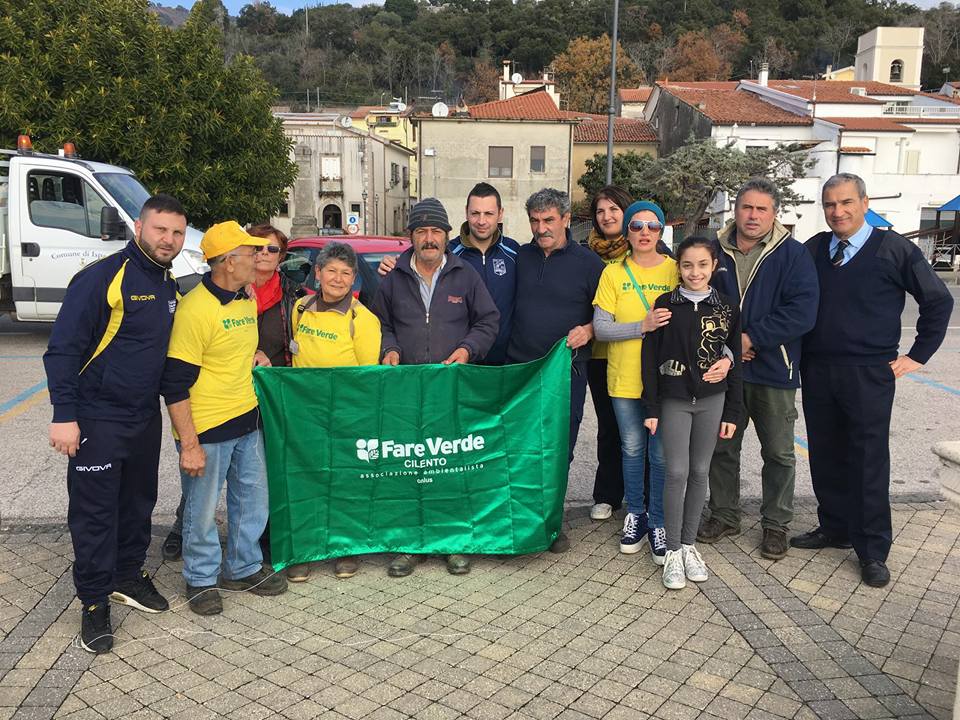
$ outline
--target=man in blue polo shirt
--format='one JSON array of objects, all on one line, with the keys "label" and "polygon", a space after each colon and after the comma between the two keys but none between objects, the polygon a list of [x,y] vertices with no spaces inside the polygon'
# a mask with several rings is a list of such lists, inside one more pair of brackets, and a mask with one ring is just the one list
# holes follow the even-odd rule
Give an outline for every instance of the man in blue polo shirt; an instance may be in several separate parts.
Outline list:
[{"label": "man in blue polo shirt", "polygon": [[[571,378],[570,438],[569,443],[571,462],[582,418],[587,384],[587,366],[593,334],[593,301],[605,264],[597,254],[573,241],[569,230],[570,202],[568,194],[550,187],[532,194],[525,203],[533,237],[531,242],[520,247],[518,258],[517,286],[512,326],[507,352],[507,363],[527,362],[545,356],[558,340],[565,338],[568,346],[574,351]],[[570,547],[567,537],[561,533],[550,548],[551,552],[564,552]]]}]

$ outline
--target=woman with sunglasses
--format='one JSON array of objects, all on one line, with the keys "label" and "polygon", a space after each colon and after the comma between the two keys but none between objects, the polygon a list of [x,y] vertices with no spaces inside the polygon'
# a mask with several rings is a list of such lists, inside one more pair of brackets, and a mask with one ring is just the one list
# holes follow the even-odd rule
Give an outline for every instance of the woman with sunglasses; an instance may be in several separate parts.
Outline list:
[{"label": "woman with sunglasses", "polygon": [[288,238],[280,231],[267,223],[249,228],[248,234],[270,240],[269,244],[259,249],[255,257],[255,291],[258,308],[259,352],[263,353],[273,366],[290,366],[292,361],[289,349],[290,337],[290,319],[295,301],[305,293],[298,283],[278,271],[279,266],[286,256]]},{"label": "woman with sunglasses", "polygon": [[[624,487],[627,509],[620,546],[621,553],[632,554],[639,551],[645,538],[649,540],[651,555],[655,564],[662,565],[666,550],[662,500],[665,471],[659,439],[644,428],[645,413],[641,398],[642,390],[640,360],[643,335],[669,323],[670,312],[666,309],[651,311],[656,298],[676,287],[678,280],[677,265],[672,258],[657,251],[665,223],[663,211],[653,202],[637,201],[626,207],[621,226],[629,251],[621,260],[607,265],[602,275],[594,302],[594,327],[596,340],[608,341],[608,388],[621,438]],[[645,497],[644,482],[645,468],[648,456],[650,464],[649,482],[650,498]]]}]

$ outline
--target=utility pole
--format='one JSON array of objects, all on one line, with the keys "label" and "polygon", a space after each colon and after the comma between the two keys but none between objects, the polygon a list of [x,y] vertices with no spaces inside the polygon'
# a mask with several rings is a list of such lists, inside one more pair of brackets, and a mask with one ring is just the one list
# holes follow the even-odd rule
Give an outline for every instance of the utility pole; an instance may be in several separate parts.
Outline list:
[{"label": "utility pole", "polygon": [[616,109],[615,105],[616,95],[616,55],[618,40],[618,18],[619,0],[614,0],[613,23],[611,47],[611,71],[608,116],[607,140],[606,185],[612,184],[613,159],[614,120]]}]

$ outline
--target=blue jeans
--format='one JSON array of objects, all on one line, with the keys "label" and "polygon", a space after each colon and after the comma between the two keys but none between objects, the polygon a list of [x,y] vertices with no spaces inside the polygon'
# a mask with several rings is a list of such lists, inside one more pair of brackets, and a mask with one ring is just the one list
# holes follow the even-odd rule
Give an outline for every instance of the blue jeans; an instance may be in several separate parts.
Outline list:
[{"label": "blue jeans", "polygon": [[238,438],[218,443],[201,444],[207,458],[203,476],[193,477],[181,472],[182,490],[185,502],[183,517],[183,575],[188,585],[198,587],[215,585],[220,573],[222,555],[215,514],[221,491],[226,481],[227,488],[227,542],[223,573],[225,579],[233,580],[246,577],[260,570],[263,560],[259,539],[269,518],[268,491],[262,432],[254,431]]},{"label": "blue jeans", "polygon": [[[624,487],[627,512],[634,513],[648,512],[650,527],[664,527],[663,507],[663,493],[665,478],[665,466],[662,448],[659,436],[650,434],[643,424],[646,417],[645,406],[640,399],[611,397],[622,444]],[[649,508],[646,502],[644,487],[644,477],[647,458],[650,462],[649,484],[650,488]]]}]

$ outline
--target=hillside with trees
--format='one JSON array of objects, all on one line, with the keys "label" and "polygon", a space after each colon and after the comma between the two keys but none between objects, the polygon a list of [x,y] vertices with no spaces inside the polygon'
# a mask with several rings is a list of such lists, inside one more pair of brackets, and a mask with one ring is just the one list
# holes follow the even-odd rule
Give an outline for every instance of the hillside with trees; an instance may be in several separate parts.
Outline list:
[{"label": "hillside with trees", "polygon": [[[556,72],[559,88],[573,110],[596,111],[605,105],[595,84],[607,73],[612,2],[603,0],[385,0],[383,5],[324,4],[285,15],[266,1],[246,5],[235,18],[224,15],[224,47],[227,57],[250,54],[286,104],[302,110],[309,90],[311,106],[375,103],[396,96],[409,102],[419,97],[437,97],[453,103],[462,95],[468,104],[494,98],[501,60],[508,59],[528,78],[549,67]],[[858,35],[878,25],[923,25],[926,29],[925,87],[939,87],[944,78],[943,67],[953,66],[951,77],[960,77],[960,12],[951,2],[927,11],[897,0],[622,0],[620,10],[621,84],[649,83],[657,79],[712,80],[755,77],[761,63],[769,63],[771,77],[804,77],[853,63]]]}]

